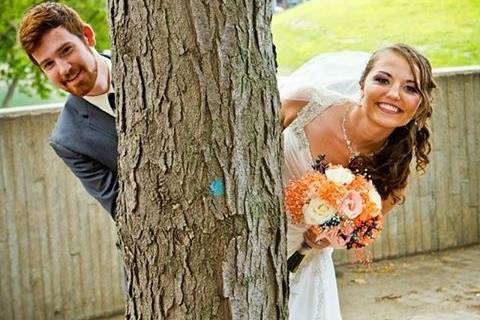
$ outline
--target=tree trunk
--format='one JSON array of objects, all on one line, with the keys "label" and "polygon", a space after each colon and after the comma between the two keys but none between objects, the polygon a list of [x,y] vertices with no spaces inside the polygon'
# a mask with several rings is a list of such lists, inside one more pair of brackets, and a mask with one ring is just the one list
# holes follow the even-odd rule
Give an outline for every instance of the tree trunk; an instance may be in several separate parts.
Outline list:
[{"label": "tree trunk", "polygon": [[272,11],[270,1],[256,1],[212,0],[208,1],[162,0],[127,1],[115,0],[110,2],[110,20],[112,27],[114,78],[118,110],[120,195],[118,201],[118,217],[119,239],[128,275],[127,319],[287,319],[286,223],[282,208],[281,160],[281,132],[270,26]]},{"label": "tree trunk", "polygon": [[9,105],[13,96],[19,80],[18,77],[14,77],[16,78],[13,78],[11,83],[8,86],[8,88],[4,98],[1,105],[2,109],[4,107],[9,107]]}]

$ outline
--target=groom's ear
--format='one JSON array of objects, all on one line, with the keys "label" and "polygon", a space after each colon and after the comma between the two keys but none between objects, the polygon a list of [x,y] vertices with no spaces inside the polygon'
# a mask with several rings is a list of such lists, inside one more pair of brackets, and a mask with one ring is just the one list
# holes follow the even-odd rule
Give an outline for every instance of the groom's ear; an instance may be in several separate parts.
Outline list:
[{"label": "groom's ear", "polygon": [[83,28],[83,33],[86,44],[91,47],[94,47],[96,43],[95,33],[93,29],[90,25],[86,24],[85,24]]}]

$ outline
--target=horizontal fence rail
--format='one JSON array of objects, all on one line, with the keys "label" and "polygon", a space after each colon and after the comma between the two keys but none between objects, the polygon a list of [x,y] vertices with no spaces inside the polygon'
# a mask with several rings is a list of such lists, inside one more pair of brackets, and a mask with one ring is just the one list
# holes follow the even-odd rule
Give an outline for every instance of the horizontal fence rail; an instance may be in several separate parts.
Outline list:
[{"label": "horizontal fence rail", "polygon": [[[113,222],[103,210],[86,192],[48,145],[48,139],[60,109],[58,105],[36,107],[0,109],[0,285],[0,319],[102,319],[122,314],[124,297],[122,288],[123,278],[121,261],[115,244],[116,238]],[[387,216],[385,228],[380,239],[371,247],[374,259],[397,257],[479,243],[479,232],[480,126],[480,67],[435,69],[436,80],[439,86],[435,99],[433,120],[431,124],[433,147],[426,175],[411,178],[405,204],[395,209]],[[337,265],[355,260],[352,254],[344,250],[336,250],[334,255]]]}]

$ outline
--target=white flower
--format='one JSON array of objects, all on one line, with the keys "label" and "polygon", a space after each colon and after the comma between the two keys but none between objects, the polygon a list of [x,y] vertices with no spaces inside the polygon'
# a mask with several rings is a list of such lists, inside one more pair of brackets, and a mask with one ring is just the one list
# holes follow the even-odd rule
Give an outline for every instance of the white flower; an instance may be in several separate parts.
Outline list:
[{"label": "white flower", "polygon": [[377,207],[380,211],[382,208],[382,202],[381,197],[378,192],[374,189],[370,189],[369,193],[368,194],[370,201],[372,201]]},{"label": "white flower", "polygon": [[328,179],[333,182],[340,185],[344,184],[348,184],[353,181],[354,177],[353,173],[348,169],[340,166],[338,167],[334,167],[326,169],[325,174],[327,178]]},{"label": "white flower", "polygon": [[336,214],[336,210],[330,206],[322,200],[318,198],[313,198],[304,208],[304,218],[306,224],[315,225],[319,225],[329,220]]}]

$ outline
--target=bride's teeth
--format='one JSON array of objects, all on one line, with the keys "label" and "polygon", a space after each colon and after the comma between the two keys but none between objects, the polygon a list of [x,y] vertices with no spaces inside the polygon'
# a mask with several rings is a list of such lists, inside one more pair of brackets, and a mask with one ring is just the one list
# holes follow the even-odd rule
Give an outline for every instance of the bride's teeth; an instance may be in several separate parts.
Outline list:
[{"label": "bride's teeth", "polygon": [[400,109],[396,107],[388,104],[382,103],[381,102],[380,106],[385,109],[389,110],[393,112],[398,112],[399,110]]}]

